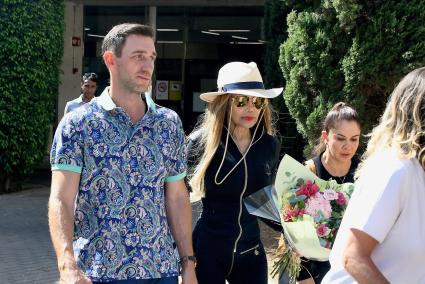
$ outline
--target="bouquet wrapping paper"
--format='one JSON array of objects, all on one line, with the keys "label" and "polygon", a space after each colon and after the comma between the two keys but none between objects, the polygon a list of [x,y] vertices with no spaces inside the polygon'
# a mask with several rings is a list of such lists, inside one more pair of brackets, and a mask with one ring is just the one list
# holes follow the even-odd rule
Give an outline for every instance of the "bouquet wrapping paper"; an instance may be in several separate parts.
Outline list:
[{"label": "bouquet wrapping paper", "polygon": [[320,179],[300,163],[288,155],[285,155],[280,163],[276,177],[275,184],[268,186],[245,198],[244,202],[247,209],[251,214],[282,224],[286,247],[277,253],[277,259],[273,273],[280,274],[287,270],[293,282],[300,271],[301,262],[300,256],[317,261],[327,261],[333,243],[343,215],[354,188],[352,183],[339,184],[333,180],[327,181]]}]

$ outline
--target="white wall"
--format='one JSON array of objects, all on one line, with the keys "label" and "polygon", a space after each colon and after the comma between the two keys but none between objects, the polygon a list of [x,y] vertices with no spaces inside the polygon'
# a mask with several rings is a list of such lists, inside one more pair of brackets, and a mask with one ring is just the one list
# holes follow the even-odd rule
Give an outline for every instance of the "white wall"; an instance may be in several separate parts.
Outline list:
[{"label": "white wall", "polygon": [[[62,118],[65,105],[67,101],[77,98],[81,93],[82,62],[83,54],[83,4],[76,4],[71,1],[65,1],[65,22],[64,45],[64,53],[61,67],[62,73],[60,79],[61,79],[61,83],[59,87],[58,108],[58,122]],[[77,47],[72,47],[72,36],[81,38],[81,45]],[[73,68],[77,68],[77,72],[73,74]]]}]

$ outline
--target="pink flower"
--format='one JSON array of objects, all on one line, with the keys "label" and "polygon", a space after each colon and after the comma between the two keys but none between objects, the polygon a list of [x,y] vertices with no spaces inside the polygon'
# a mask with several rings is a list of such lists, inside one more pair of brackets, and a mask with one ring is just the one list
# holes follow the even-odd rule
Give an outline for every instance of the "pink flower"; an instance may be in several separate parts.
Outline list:
[{"label": "pink flower", "polygon": [[347,201],[343,193],[342,192],[338,192],[338,198],[336,199],[336,203],[339,205],[346,205],[347,203]]},{"label": "pink flower", "polygon": [[298,208],[292,208],[294,209],[289,209],[285,211],[284,220],[286,222],[291,222],[293,218],[298,218],[300,215],[301,217],[305,214],[305,210],[303,207],[300,211]]},{"label": "pink flower", "polygon": [[315,195],[308,199],[305,210],[305,213],[313,217],[314,218],[316,222],[321,220],[322,219],[329,219],[331,215],[332,211],[331,205],[329,201],[324,198],[320,193],[316,193]]},{"label": "pink flower", "polygon": [[330,230],[325,224],[321,224],[316,228],[316,232],[319,237],[326,237],[331,232],[331,228]]},{"label": "pink flower", "polygon": [[319,192],[319,187],[310,180],[307,180],[305,184],[301,185],[297,191],[296,190],[296,195],[305,195],[308,197],[310,197],[314,195],[318,192]]},{"label": "pink flower", "polygon": [[285,222],[289,222],[293,220],[291,219],[298,216],[298,209],[296,208],[292,209],[289,209],[285,211],[284,220]]},{"label": "pink flower", "polygon": [[338,193],[331,189],[326,189],[325,191],[324,189],[323,195],[325,199],[330,201],[333,200],[337,199],[338,197]]}]

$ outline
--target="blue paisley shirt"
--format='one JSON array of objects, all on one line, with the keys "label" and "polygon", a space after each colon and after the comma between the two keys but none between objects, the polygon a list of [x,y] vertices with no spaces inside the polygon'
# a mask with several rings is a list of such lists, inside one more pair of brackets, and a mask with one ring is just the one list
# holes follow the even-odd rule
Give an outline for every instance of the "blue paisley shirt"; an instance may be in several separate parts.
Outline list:
[{"label": "blue paisley shirt", "polygon": [[184,134],[180,120],[176,113],[166,108],[157,106],[147,95],[148,110],[142,119],[134,125],[122,108],[116,106],[110,97],[108,87],[100,97],[95,98],[89,103],[66,115],[60,123],[56,131],[51,151],[51,160],[52,170],[65,170],[81,173],[80,185],[76,201],[73,248],[79,266],[93,281],[160,278],[178,276],[178,260],[173,247],[173,241],[167,221],[164,198],[164,183],[180,180],[186,176],[186,152],[184,144]]}]

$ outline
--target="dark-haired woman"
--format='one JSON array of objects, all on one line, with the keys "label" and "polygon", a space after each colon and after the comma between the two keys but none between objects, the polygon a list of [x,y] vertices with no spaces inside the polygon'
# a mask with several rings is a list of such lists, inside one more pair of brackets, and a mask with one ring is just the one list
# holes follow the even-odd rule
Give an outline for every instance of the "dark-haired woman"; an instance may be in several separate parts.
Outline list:
[{"label": "dark-haired woman", "polygon": [[[306,162],[306,167],[314,173],[320,178],[326,180],[332,179],[339,183],[354,182],[354,174],[358,164],[358,160],[355,155],[358,148],[361,130],[359,118],[357,112],[353,108],[342,102],[336,103],[326,116],[323,124],[323,128],[319,144],[314,149],[316,156]],[[300,274],[297,279],[299,284],[307,284],[320,283],[325,275],[330,269],[329,261],[320,261],[308,260],[303,258],[301,263],[302,265]]]}]

